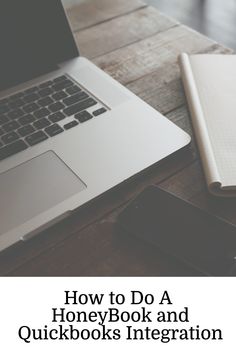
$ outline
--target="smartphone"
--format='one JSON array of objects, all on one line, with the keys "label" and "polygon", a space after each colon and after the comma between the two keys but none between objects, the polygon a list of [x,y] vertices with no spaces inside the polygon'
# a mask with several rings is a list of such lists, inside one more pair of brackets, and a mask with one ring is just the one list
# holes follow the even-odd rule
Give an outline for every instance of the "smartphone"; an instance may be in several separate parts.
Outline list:
[{"label": "smartphone", "polygon": [[236,275],[236,227],[233,225],[207,212],[156,186],[149,186],[133,201],[122,212],[118,218],[118,224],[128,232],[128,234],[146,241],[156,246],[163,251],[194,267],[194,268],[207,275],[224,276]]}]

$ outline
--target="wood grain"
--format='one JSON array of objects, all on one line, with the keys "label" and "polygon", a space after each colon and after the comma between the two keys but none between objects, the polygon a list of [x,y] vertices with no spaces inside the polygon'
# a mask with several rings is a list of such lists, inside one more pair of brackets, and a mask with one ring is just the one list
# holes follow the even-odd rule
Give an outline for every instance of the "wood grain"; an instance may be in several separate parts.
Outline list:
[{"label": "wood grain", "polygon": [[125,14],[146,6],[144,2],[137,0],[120,0],[116,1],[106,0],[86,0],[86,2],[76,5],[71,8],[67,9],[67,14],[71,24],[73,31],[81,30],[82,29],[96,25],[100,23]]},{"label": "wood grain", "polygon": [[127,85],[127,84],[153,72],[165,65],[177,63],[177,58],[180,53],[184,51],[191,53],[195,53],[201,50],[206,49],[211,46],[214,42],[199,34],[189,30],[184,26],[175,25],[177,26],[143,40],[120,49],[115,50],[103,56],[94,59],[93,61],[101,68],[121,83]]},{"label": "wood grain", "polygon": [[[87,58],[92,58],[100,56],[127,45],[149,37],[172,27],[177,24],[173,21],[168,19],[153,8],[149,7],[146,7],[125,15],[117,17],[109,21],[104,22],[94,27],[83,30],[75,33],[75,37],[79,47],[81,55],[86,55]],[[121,35],[125,32],[125,36]]]},{"label": "wood grain", "polygon": [[[169,52],[165,62],[163,63],[158,62],[154,71],[142,76],[134,81],[126,85],[129,89],[153,107],[162,113],[166,114],[182,105],[186,105],[186,101],[181,79],[179,67],[177,62],[177,58],[180,52]],[[230,50],[216,44],[212,45],[208,46],[202,52],[207,53],[223,54],[232,52]],[[192,52],[188,43],[189,37],[185,44],[186,51],[190,53]],[[124,79],[121,76],[121,81]]]}]

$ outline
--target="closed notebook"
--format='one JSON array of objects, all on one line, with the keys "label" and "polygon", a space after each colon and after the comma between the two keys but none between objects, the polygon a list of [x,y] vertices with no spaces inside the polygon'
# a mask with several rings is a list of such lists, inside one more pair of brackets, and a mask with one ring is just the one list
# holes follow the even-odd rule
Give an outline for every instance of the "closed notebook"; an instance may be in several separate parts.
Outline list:
[{"label": "closed notebook", "polygon": [[183,53],[179,58],[182,78],[189,107],[191,113],[192,121],[198,145],[203,166],[208,187],[211,193],[221,196],[236,196],[236,55],[203,54],[195,55],[190,55]]}]

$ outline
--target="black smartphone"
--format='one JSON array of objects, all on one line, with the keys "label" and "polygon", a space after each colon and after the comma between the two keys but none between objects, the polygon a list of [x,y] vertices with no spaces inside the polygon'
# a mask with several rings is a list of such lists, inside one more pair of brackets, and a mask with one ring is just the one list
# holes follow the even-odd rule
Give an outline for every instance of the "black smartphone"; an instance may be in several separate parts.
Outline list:
[{"label": "black smartphone", "polygon": [[206,212],[174,195],[155,186],[149,186],[125,209],[121,213],[118,218],[118,224],[130,234],[155,245],[164,252],[174,256],[205,274],[219,276],[225,276],[236,275],[236,227],[229,223]]}]

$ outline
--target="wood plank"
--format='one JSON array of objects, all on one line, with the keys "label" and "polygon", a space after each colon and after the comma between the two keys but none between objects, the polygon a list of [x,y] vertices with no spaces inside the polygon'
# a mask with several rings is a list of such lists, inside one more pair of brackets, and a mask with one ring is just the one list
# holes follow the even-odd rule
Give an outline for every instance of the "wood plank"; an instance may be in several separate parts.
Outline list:
[{"label": "wood plank", "polygon": [[131,82],[131,83],[126,85],[128,89],[129,89],[146,102],[163,114],[167,113],[186,103],[185,97],[180,77],[180,73],[179,68],[177,62],[171,63],[164,63],[154,71],[147,75],[142,76],[141,78]]},{"label": "wood plank", "polygon": [[146,7],[123,16],[111,20],[78,32],[75,35],[76,40],[80,50],[80,54],[90,59],[104,54],[138,41],[170,28],[176,25],[176,22],[169,19],[162,15],[155,9],[151,7]]},{"label": "wood plank", "polygon": [[173,193],[178,196],[185,200],[190,200],[193,196],[197,194],[203,190],[204,182],[205,182],[203,173],[199,159],[180,171],[174,175],[159,184],[162,188]]},{"label": "wood plank", "polygon": [[175,175],[171,176],[171,177],[160,184],[161,187],[175,194],[197,206],[206,211],[212,214],[232,223],[236,225],[236,198],[221,198],[215,197],[208,192],[203,171],[202,169],[201,162],[198,160],[184,169],[180,171]]},{"label": "wood plank", "polygon": [[226,0],[228,1],[216,0],[211,1],[203,0],[172,0],[168,1],[158,0],[147,0],[148,3],[156,6],[162,12],[172,17],[177,19],[182,23],[194,28],[198,31],[206,35],[211,37],[215,40],[228,46],[236,50],[235,31],[235,0]]},{"label": "wood plank", "polygon": [[196,194],[191,198],[190,199],[191,203],[192,203],[213,214],[214,215],[219,217],[235,225],[236,227],[236,199],[234,198],[218,198],[211,195],[206,191],[206,185],[200,192]]},{"label": "wood plank", "polygon": [[127,84],[153,72],[164,65],[172,64],[176,63],[178,55],[182,52],[194,53],[206,49],[214,44],[213,41],[195,32],[189,30],[184,26],[177,26],[131,45],[114,51],[93,60],[97,65],[123,84]]},{"label": "wood plank", "polygon": [[[153,71],[149,74],[145,75],[138,79],[126,85],[128,89],[129,89],[153,107],[162,113],[165,114],[183,105],[187,105],[184,92],[180,74],[179,66],[177,62],[177,54],[172,54],[168,57],[168,61],[163,63]],[[201,48],[200,52],[208,53],[223,54],[227,54],[232,53],[232,50],[223,47],[217,44],[213,44],[215,45],[208,47],[203,50]],[[187,52],[187,44],[185,50]]]},{"label": "wood plank", "polygon": [[191,142],[189,147],[188,148],[190,153],[191,151],[192,161],[190,162],[193,162],[198,159],[199,159],[199,155],[196,143],[195,136],[194,136],[192,127],[190,119],[190,114],[186,106],[184,105],[170,112],[166,115],[166,117],[186,132],[191,136]]},{"label": "wood plank", "polygon": [[148,6],[145,3],[139,0],[118,0],[114,1],[108,0],[87,0],[70,8],[66,9],[68,17],[72,27],[73,31],[75,31],[90,27],[118,16],[120,16],[146,6]]},{"label": "wood plank", "polygon": [[[194,140],[194,136],[190,119],[190,114],[186,106],[187,105],[183,105],[166,114],[166,117],[174,123],[184,130],[191,136],[192,140]],[[194,150],[197,150],[196,149],[195,144],[194,146]],[[195,155],[195,151],[194,152]]]}]

